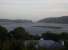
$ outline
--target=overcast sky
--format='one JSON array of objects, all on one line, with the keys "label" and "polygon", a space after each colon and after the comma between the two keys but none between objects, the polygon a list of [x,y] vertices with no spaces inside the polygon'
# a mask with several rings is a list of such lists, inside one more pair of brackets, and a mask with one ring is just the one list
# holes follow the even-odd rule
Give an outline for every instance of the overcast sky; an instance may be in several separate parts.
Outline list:
[{"label": "overcast sky", "polygon": [[11,19],[30,19],[34,21],[37,20],[48,17],[52,17],[61,16],[68,15],[68,0],[0,0],[0,18],[6,19],[4,18],[8,19],[6,18]]}]

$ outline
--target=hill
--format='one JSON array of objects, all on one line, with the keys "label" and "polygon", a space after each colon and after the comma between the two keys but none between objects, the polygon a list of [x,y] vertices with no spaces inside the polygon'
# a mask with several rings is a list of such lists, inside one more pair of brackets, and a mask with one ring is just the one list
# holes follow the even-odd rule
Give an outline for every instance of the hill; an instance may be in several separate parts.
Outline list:
[{"label": "hill", "polygon": [[28,22],[26,23],[31,22],[33,21],[29,20],[19,20],[21,19],[14,20],[4,19],[0,19],[0,22],[10,22],[19,23],[23,23]]},{"label": "hill", "polygon": [[39,21],[37,22],[49,23],[59,23],[64,24],[68,24],[68,16],[61,16],[63,17],[58,17],[52,18],[54,17],[50,18],[46,18]]}]

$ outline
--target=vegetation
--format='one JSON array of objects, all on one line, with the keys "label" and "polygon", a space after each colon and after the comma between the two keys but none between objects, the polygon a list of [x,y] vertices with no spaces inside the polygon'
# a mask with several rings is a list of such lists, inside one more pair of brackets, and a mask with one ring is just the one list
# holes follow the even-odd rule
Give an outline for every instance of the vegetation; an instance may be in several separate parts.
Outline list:
[{"label": "vegetation", "polygon": [[[41,50],[45,50],[45,48],[41,48],[39,45],[38,48],[37,48],[34,46],[38,43],[38,39],[39,41],[42,36],[43,39],[44,37],[44,40],[53,40],[57,42],[60,40],[66,41],[65,42],[65,49],[67,49],[68,47],[68,33],[62,32],[64,33],[59,34],[55,34],[50,32],[44,33],[43,32],[41,37],[38,37],[40,36],[34,36],[30,34],[27,32],[26,31],[24,28],[20,27],[18,27],[13,30],[9,32],[8,31],[5,27],[0,26],[0,50],[37,50],[35,49],[39,50],[38,49]],[[58,50],[59,50],[59,49],[58,48]]]}]

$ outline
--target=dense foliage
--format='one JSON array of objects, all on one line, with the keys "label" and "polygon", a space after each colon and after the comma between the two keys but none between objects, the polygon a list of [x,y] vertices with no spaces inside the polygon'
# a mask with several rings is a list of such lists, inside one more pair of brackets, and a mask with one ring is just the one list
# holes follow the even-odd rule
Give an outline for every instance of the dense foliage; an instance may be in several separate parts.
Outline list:
[{"label": "dense foliage", "polygon": [[[57,41],[61,40],[65,41],[65,47],[67,50],[68,46],[68,33],[62,32],[64,33],[59,34],[55,33],[57,34],[49,32],[45,33],[44,34],[43,32],[41,37],[39,36],[34,36],[27,32],[26,31],[24,28],[20,27],[18,27],[13,30],[9,32],[8,31],[5,27],[0,26],[0,49],[3,50],[36,50],[37,48],[34,46],[39,42],[37,41],[41,39],[39,38],[43,38],[45,40],[53,40],[57,42]],[[43,49],[44,50],[44,48],[42,48],[39,46],[38,45],[39,48],[38,49]]]}]

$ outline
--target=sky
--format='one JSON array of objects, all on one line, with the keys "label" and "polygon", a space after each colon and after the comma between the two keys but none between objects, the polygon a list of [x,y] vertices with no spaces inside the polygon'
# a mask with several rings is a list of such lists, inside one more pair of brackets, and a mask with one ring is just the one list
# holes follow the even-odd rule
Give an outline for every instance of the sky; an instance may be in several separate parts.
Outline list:
[{"label": "sky", "polygon": [[36,21],[44,18],[51,17],[56,17],[65,16],[66,15],[67,17],[68,13],[68,0],[0,0],[0,19],[26,19]]}]

